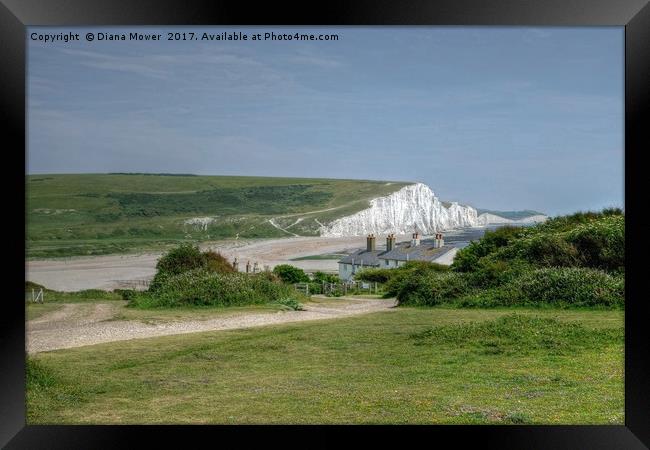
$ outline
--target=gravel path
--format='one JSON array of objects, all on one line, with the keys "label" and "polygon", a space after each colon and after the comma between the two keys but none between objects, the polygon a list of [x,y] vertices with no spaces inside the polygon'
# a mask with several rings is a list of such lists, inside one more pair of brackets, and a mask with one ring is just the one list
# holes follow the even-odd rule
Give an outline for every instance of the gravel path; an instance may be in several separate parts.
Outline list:
[{"label": "gravel path", "polygon": [[272,314],[243,313],[240,315],[199,320],[179,321],[160,324],[147,324],[134,320],[112,320],[124,306],[118,303],[65,304],[63,308],[26,323],[27,341],[27,352],[31,354],[53,350],[91,345],[108,342],[207,331],[236,329],[303,321],[337,318],[388,310],[396,304],[394,300],[340,298],[340,304],[331,302],[326,305],[305,305],[305,311],[282,311]]}]

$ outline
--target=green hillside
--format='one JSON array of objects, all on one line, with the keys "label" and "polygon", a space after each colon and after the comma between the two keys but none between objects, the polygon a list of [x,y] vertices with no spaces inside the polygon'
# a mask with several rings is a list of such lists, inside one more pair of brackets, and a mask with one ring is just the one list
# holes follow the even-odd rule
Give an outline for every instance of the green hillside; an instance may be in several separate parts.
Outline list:
[{"label": "green hillside", "polygon": [[200,241],[238,238],[262,238],[298,235],[317,235],[319,225],[368,207],[370,198],[389,194],[408,184],[403,182],[356,180],[181,175],[167,174],[86,174],[58,175],[27,175],[26,183],[27,257],[47,257],[115,253],[141,249],[151,249],[185,240]]}]

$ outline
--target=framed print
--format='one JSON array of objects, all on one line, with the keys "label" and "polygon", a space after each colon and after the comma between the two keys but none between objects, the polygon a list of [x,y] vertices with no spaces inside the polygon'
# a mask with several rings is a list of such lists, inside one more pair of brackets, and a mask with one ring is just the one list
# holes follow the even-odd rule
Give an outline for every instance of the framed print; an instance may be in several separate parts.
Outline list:
[{"label": "framed print", "polygon": [[[358,434],[382,441],[408,433],[431,442],[443,438],[497,448],[646,448],[649,442],[647,343],[642,285],[644,164],[649,78],[650,9],[645,1],[513,2],[337,2],[303,8],[213,2],[1,1],[0,30],[3,117],[8,130],[6,192],[19,198],[6,217],[13,226],[8,256],[25,259],[24,272],[8,276],[12,289],[2,319],[2,444],[9,448],[126,447],[137,438],[164,443],[233,438],[243,441],[284,435],[329,443]],[[22,275],[24,302],[16,300]]]}]

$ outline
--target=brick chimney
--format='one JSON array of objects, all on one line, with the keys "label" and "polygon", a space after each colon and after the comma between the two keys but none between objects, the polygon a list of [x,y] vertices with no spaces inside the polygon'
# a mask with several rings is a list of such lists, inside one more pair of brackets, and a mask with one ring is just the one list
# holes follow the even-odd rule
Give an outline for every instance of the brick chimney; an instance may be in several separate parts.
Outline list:
[{"label": "brick chimney", "polygon": [[418,232],[414,232],[412,236],[411,246],[414,247],[419,245],[420,243],[420,239],[419,234]]},{"label": "brick chimney", "polygon": [[375,234],[369,234],[367,237],[367,250],[368,252],[375,251],[376,245],[375,246],[376,239],[374,235]]},{"label": "brick chimney", "polygon": [[386,249],[387,251],[391,251],[395,246],[395,238],[394,234],[390,234],[387,236],[386,243]]}]

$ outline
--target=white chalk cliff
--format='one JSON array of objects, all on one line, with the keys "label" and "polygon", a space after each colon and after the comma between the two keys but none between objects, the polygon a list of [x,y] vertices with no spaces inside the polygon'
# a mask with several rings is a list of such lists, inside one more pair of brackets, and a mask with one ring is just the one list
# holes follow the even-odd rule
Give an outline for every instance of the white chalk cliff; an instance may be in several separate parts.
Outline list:
[{"label": "white chalk cliff", "polygon": [[457,228],[483,225],[479,222],[476,209],[469,206],[464,206],[454,202],[449,207],[445,207],[428,186],[421,183],[416,183],[405,187],[387,196],[376,198],[370,201],[370,207],[352,215],[340,218],[320,228],[320,235],[330,237],[366,235],[372,233],[379,235],[391,233],[400,234],[412,233],[415,226],[422,235],[428,235],[441,231]]}]

